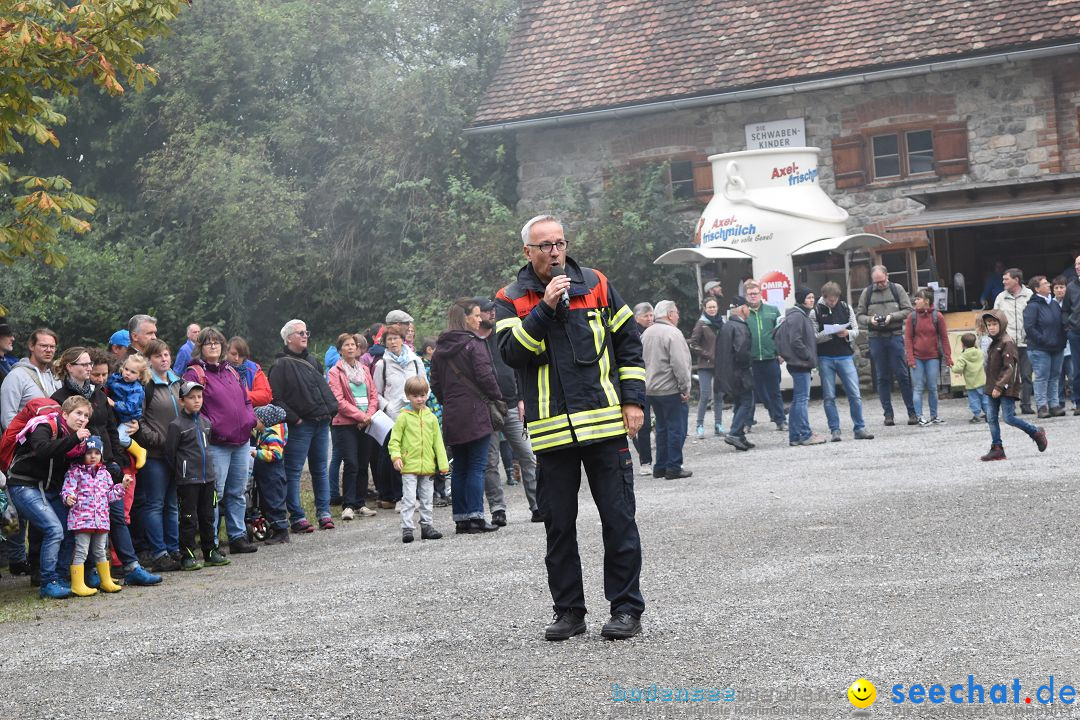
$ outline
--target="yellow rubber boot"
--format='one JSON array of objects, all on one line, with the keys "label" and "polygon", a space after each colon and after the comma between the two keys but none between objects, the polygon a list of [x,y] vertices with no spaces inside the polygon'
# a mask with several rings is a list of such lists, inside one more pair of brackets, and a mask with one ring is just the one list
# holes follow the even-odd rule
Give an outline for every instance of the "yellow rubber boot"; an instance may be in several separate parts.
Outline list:
[{"label": "yellow rubber boot", "polygon": [[97,594],[97,589],[91,588],[85,584],[84,575],[84,565],[70,565],[71,586],[71,590],[74,595],[81,597],[91,596]]},{"label": "yellow rubber boot", "polygon": [[109,593],[113,593],[121,591],[122,587],[115,583],[111,577],[111,570],[109,561],[95,563],[100,577],[100,589],[104,592]]},{"label": "yellow rubber boot", "polygon": [[135,468],[140,469],[144,466],[147,455],[146,450],[141,447],[136,441],[131,440],[128,450],[129,454],[135,459]]}]

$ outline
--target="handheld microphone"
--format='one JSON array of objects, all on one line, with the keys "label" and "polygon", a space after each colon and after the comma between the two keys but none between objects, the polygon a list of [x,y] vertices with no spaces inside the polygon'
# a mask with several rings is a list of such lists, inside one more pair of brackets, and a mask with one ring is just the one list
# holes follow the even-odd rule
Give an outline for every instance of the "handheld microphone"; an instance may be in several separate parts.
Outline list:
[{"label": "handheld microphone", "polygon": [[[562,265],[552,264],[550,267],[550,273],[553,278],[559,276],[567,275],[565,269]],[[560,304],[568,308],[570,303],[568,292],[569,291],[564,289],[562,296],[560,300]]]}]

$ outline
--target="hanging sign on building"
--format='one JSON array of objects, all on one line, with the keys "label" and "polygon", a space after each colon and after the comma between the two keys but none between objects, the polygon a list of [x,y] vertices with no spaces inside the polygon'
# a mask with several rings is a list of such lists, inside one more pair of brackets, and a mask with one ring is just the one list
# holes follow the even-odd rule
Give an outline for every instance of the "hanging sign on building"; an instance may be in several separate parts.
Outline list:
[{"label": "hanging sign on building", "polygon": [[745,125],[746,143],[746,150],[774,149],[806,146],[805,122],[804,118],[795,118],[761,123],[753,123]]}]

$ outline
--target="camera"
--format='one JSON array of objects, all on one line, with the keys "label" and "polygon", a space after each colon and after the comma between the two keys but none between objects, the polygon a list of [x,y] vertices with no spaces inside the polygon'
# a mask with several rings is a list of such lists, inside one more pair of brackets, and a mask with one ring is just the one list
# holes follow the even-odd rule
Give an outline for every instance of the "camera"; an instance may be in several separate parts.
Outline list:
[{"label": "camera", "polygon": [[873,318],[875,325],[884,325],[886,322],[886,315],[876,314]]}]

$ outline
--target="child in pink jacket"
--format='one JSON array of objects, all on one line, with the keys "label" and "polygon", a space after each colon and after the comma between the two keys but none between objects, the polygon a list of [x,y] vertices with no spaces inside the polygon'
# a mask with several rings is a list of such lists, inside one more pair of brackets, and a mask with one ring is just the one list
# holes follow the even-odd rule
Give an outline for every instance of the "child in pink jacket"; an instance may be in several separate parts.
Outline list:
[{"label": "child in pink jacket", "polygon": [[123,484],[114,484],[110,474],[102,462],[103,440],[97,436],[91,436],[85,441],[82,463],[73,463],[67,472],[61,492],[61,499],[70,509],[68,515],[68,529],[75,534],[75,546],[73,563],[70,569],[72,594],[83,597],[96,594],[98,590],[86,586],[84,578],[84,564],[91,549],[96,567],[101,577],[100,589],[105,592],[119,592],[122,588],[111,579],[109,560],[105,550],[106,540],[110,528],[109,503],[123,498],[125,489],[131,482],[130,476],[125,476]]}]

